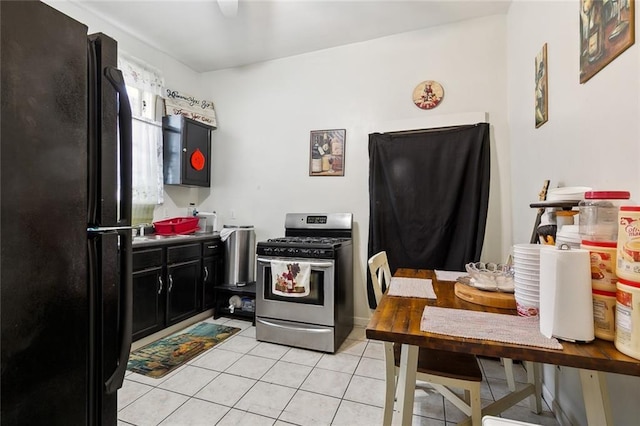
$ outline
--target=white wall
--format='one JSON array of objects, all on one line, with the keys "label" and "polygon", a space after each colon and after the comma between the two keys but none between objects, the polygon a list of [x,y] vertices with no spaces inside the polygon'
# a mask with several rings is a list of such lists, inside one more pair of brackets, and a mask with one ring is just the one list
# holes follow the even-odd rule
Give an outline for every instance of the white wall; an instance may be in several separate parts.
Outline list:
[{"label": "white wall", "polygon": [[[475,111],[488,112],[492,126],[492,174],[490,209],[484,258],[502,260],[510,248],[509,221],[509,155],[506,121],[506,67],[505,16],[495,16],[457,24],[408,33],[249,66],[203,74],[204,94],[215,101],[220,126],[213,134],[213,166],[211,196],[204,204],[210,209],[217,210],[221,223],[256,226],[257,241],[283,235],[285,212],[347,211],[353,213],[355,223],[354,256],[355,316],[364,324],[369,315],[365,292],[369,206],[368,187],[368,134],[375,131],[388,131],[395,122],[406,120],[428,127],[432,118]],[[345,177],[309,177],[309,132],[314,129],[346,128]],[[412,90],[419,82],[432,78],[442,83],[445,90],[444,102],[436,110],[424,111],[414,106],[411,99]],[[238,218],[231,219],[232,209]]]},{"label": "white wall", "polygon": [[[218,228],[224,224],[255,225],[257,241],[283,234],[285,212],[345,211],[354,213],[355,313],[357,322],[365,324],[369,316],[364,288],[368,230],[368,134],[375,131],[387,131],[400,122],[416,123],[417,127],[456,123],[457,117],[468,118],[470,112],[488,113],[491,129],[492,169],[489,213],[483,259],[497,261],[505,258],[511,243],[510,218],[509,154],[506,115],[506,65],[505,16],[496,16],[409,33],[254,65],[201,75],[136,39],[75,3],[49,0],[50,5],[88,25],[90,32],[103,32],[117,39],[120,49],[162,70],[167,86],[215,101],[219,127],[213,134],[212,185],[210,189],[165,187],[165,204],[155,210],[154,219],[184,214],[189,203],[194,202],[204,211],[218,211]],[[309,130],[343,128],[347,129],[344,177],[308,177]],[[412,88],[427,78],[437,80],[445,87],[445,100],[436,110],[420,111],[411,101]]]},{"label": "white wall", "polygon": [[[515,242],[527,242],[536,212],[527,205],[536,199],[544,179],[551,179],[551,186],[589,186],[595,189],[628,189],[634,198],[640,199],[639,160],[639,55],[637,43],[584,84],[579,84],[579,1],[514,1],[508,15],[508,66],[509,122],[511,146],[511,169],[513,192],[513,229]],[[534,97],[534,58],[544,43],[548,43],[549,122],[535,130],[533,113]]]},{"label": "white wall", "polygon": [[[162,71],[165,81],[165,87],[178,89],[184,92],[194,95],[201,93],[201,75],[178,61],[140,41],[136,38],[121,30],[115,25],[97,16],[83,7],[81,3],[72,3],[68,1],[52,0],[45,0],[44,2],[73,18],[83,23],[89,27],[89,33],[102,32],[117,40],[119,50],[124,51],[133,56],[144,61]],[[163,206],[156,208],[155,219],[182,214],[186,214],[186,208],[189,202],[199,202],[207,196],[208,192],[200,189],[165,187],[165,202]]]},{"label": "white wall", "polygon": [[[527,206],[535,199],[544,179],[551,179],[551,186],[589,186],[595,189],[629,189],[636,201],[640,200],[640,185],[638,164],[640,147],[640,131],[638,120],[640,113],[640,55],[637,43],[584,84],[579,84],[579,1],[513,1],[508,14],[507,35],[509,138],[511,145],[511,169],[514,242],[527,242],[536,213]],[[576,425],[586,424],[586,420],[577,370],[570,368],[554,368],[547,366],[545,370],[545,387],[561,408],[564,416]],[[636,401],[640,378],[609,374],[608,381],[615,425],[636,424],[640,413],[640,406]],[[544,43],[548,43],[549,121],[537,130],[534,125],[534,59]],[[636,10],[636,26],[639,21],[640,11]]]}]

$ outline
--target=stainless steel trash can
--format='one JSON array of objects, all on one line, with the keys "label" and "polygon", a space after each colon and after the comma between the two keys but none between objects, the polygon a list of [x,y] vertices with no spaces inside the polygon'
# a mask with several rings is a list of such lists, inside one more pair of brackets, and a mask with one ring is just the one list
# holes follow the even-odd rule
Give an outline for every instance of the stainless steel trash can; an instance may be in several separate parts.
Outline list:
[{"label": "stainless steel trash can", "polygon": [[255,282],[255,255],[256,251],[255,232],[253,226],[246,226],[224,225],[221,235],[228,234],[225,240],[225,270],[224,281],[225,285],[243,286]]}]

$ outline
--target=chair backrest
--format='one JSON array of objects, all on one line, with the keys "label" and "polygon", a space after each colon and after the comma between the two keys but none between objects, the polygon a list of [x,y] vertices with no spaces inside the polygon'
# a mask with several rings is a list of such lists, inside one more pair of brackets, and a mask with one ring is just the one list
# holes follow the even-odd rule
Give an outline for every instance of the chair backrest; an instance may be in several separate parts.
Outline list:
[{"label": "chair backrest", "polygon": [[379,303],[385,289],[389,286],[391,278],[391,274],[387,256],[385,251],[381,251],[373,256],[368,260],[368,264],[371,277],[373,283],[373,287],[375,295],[376,303]]}]

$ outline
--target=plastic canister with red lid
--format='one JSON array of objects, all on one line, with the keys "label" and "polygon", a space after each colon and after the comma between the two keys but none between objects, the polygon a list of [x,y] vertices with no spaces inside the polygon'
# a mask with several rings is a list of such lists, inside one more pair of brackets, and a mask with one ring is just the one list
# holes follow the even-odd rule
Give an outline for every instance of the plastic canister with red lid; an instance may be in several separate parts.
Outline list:
[{"label": "plastic canister with red lid", "polygon": [[579,202],[579,231],[582,239],[594,241],[617,241],[618,233],[618,214],[619,208],[623,205],[634,204],[630,202],[630,193],[627,191],[586,191],[583,200]]}]

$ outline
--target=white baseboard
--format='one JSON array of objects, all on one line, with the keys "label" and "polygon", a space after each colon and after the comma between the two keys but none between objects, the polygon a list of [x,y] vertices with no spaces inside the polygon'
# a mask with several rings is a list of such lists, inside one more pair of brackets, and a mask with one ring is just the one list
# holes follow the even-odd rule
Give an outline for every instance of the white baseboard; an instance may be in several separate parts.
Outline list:
[{"label": "white baseboard", "polygon": [[369,322],[369,318],[355,317],[354,318],[354,326],[360,327],[364,327],[363,328],[367,326]]},{"label": "white baseboard", "polygon": [[574,426],[569,419],[565,414],[562,409],[557,403],[553,395],[545,385],[543,382],[542,387],[542,396],[544,400],[551,409],[556,419],[561,426]]}]

